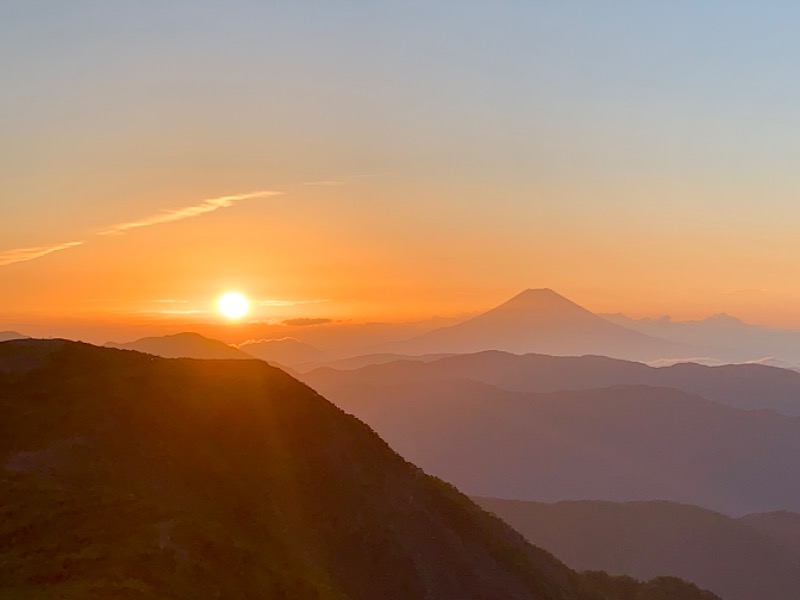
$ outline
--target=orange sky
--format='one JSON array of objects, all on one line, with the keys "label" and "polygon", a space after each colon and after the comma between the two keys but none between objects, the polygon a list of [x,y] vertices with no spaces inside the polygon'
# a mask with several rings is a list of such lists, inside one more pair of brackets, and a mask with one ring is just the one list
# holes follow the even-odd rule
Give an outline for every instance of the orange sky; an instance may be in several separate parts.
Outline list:
[{"label": "orange sky", "polygon": [[0,63],[10,92],[0,100],[0,218],[0,328],[25,328],[40,336],[56,330],[92,340],[223,321],[213,310],[216,297],[232,288],[247,294],[254,305],[248,320],[269,324],[300,317],[366,322],[456,317],[488,309],[526,288],[549,287],[593,311],[686,319],[727,312],[754,323],[800,329],[800,285],[794,277],[800,219],[796,101],[800,99],[788,50],[798,44],[791,14],[766,16],[750,7],[587,7],[580,13],[563,6],[511,2],[500,7],[467,3],[457,13],[425,4],[337,9],[320,2],[224,8],[214,3],[135,3],[119,9],[81,1],[62,7],[19,4],[0,25]]},{"label": "orange sky", "polygon": [[[522,226],[510,215],[484,215],[496,223],[475,223],[476,215],[451,213],[435,204],[423,215],[411,214],[403,205],[402,182],[385,183],[378,176],[335,186],[285,186],[268,195],[241,200],[216,211],[132,229],[113,235],[100,235],[118,221],[64,238],[84,243],[35,259],[1,266],[3,321],[8,325],[75,318],[101,323],[136,324],[132,331],[182,328],[182,323],[221,323],[213,302],[224,290],[239,290],[253,302],[248,320],[272,323],[299,317],[360,321],[422,320],[435,315],[453,317],[488,309],[527,287],[551,287],[595,312],[623,312],[631,316],[671,315],[675,318],[696,318],[724,311],[761,324],[798,326],[795,288],[781,277],[792,264],[773,265],[772,272],[764,270],[757,243],[748,244],[732,232],[701,232],[709,246],[732,245],[727,257],[694,253],[700,233],[690,231],[592,231],[590,224],[542,224],[531,218]],[[205,205],[203,197],[171,203],[169,210]],[[757,281],[761,288],[736,288],[742,280]],[[132,222],[143,222],[157,213],[132,215]],[[394,208],[375,207],[377,198]]]}]

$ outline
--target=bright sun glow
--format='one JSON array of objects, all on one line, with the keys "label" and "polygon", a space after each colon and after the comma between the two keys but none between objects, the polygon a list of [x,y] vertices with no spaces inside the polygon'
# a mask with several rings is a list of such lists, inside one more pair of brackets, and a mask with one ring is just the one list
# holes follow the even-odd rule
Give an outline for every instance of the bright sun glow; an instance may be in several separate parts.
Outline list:
[{"label": "bright sun glow", "polygon": [[218,309],[223,316],[230,319],[238,319],[244,316],[249,311],[249,302],[245,296],[236,292],[229,292],[220,297],[218,304]]}]

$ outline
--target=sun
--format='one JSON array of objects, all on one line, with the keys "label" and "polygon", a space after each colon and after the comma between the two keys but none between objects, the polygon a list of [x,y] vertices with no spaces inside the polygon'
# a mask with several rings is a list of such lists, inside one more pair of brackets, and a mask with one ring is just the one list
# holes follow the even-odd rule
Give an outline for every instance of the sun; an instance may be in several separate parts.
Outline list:
[{"label": "sun", "polygon": [[228,292],[221,296],[218,301],[217,306],[220,313],[225,317],[229,319],[238,319],[246,315],[249,310],[249,301],[243,294],[236,292]]}]

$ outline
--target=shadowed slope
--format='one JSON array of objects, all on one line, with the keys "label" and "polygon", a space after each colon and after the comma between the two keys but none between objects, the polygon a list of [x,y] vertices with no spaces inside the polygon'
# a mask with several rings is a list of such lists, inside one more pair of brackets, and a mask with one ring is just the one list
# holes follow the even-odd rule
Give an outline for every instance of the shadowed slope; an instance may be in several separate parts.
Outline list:
[{"label": "shadowed slope", "polygon": [[[0,476],[0,503],[4,511],[0,534],[0,593],[3,597],[70,598],[271,598],[356,600],[389,599],[568,599],[619,598],[589,593],[586,581],[543,551],[527,545],[517,533],[486,514],[450,486],[429,477],[399,457],[368,428],[280,370],[259,361],[223,361],[173,360],[61,341],[30,341],[0,343]],[[687,586],[685,599],[702,598],[701,592]]]}]

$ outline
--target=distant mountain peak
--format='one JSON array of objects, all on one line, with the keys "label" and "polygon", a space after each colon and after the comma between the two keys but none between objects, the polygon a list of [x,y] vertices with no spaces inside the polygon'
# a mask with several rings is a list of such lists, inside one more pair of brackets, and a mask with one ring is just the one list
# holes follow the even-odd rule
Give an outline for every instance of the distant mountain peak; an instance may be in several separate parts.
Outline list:
[{"label": "distant mountain peak", "polygon": [[505,305],[512,304],[523,303],[527,304],[532,303],[563,303],[573,305],[576,304],[564,296],[549,288],[528,288],[519,293],[504,303]]},{"label": "distant mountain peak", "polygon": [[522,301],[539,300],[548,298],[554,300],[560,300],[570,302],[567,298],[556,292],[550,288],[527,288],[509,300],[509,302],[516,301]]},{"label": "distant mountain peak", "polygon": [[528,288],[510,299],[484,314],[493,314],[513,312],[539,313],[543,316],[568,313],[573,314],[580,313],[584,315],[592,314],[588,310],[549,288],[532,289]]},{"label": "distant mountain peak", "polygon": [[465,321],[431,331],[421,336],[387,347],[386,351],[408,354],[471,353],[483,350],[501,350],[520,354],[533,353],[577,356],[591,354],[640,360],[650,360],[667,356],[696,356],[697,351],[637,332],[604,319],[549,288],[524,290],[500,305]]}]

